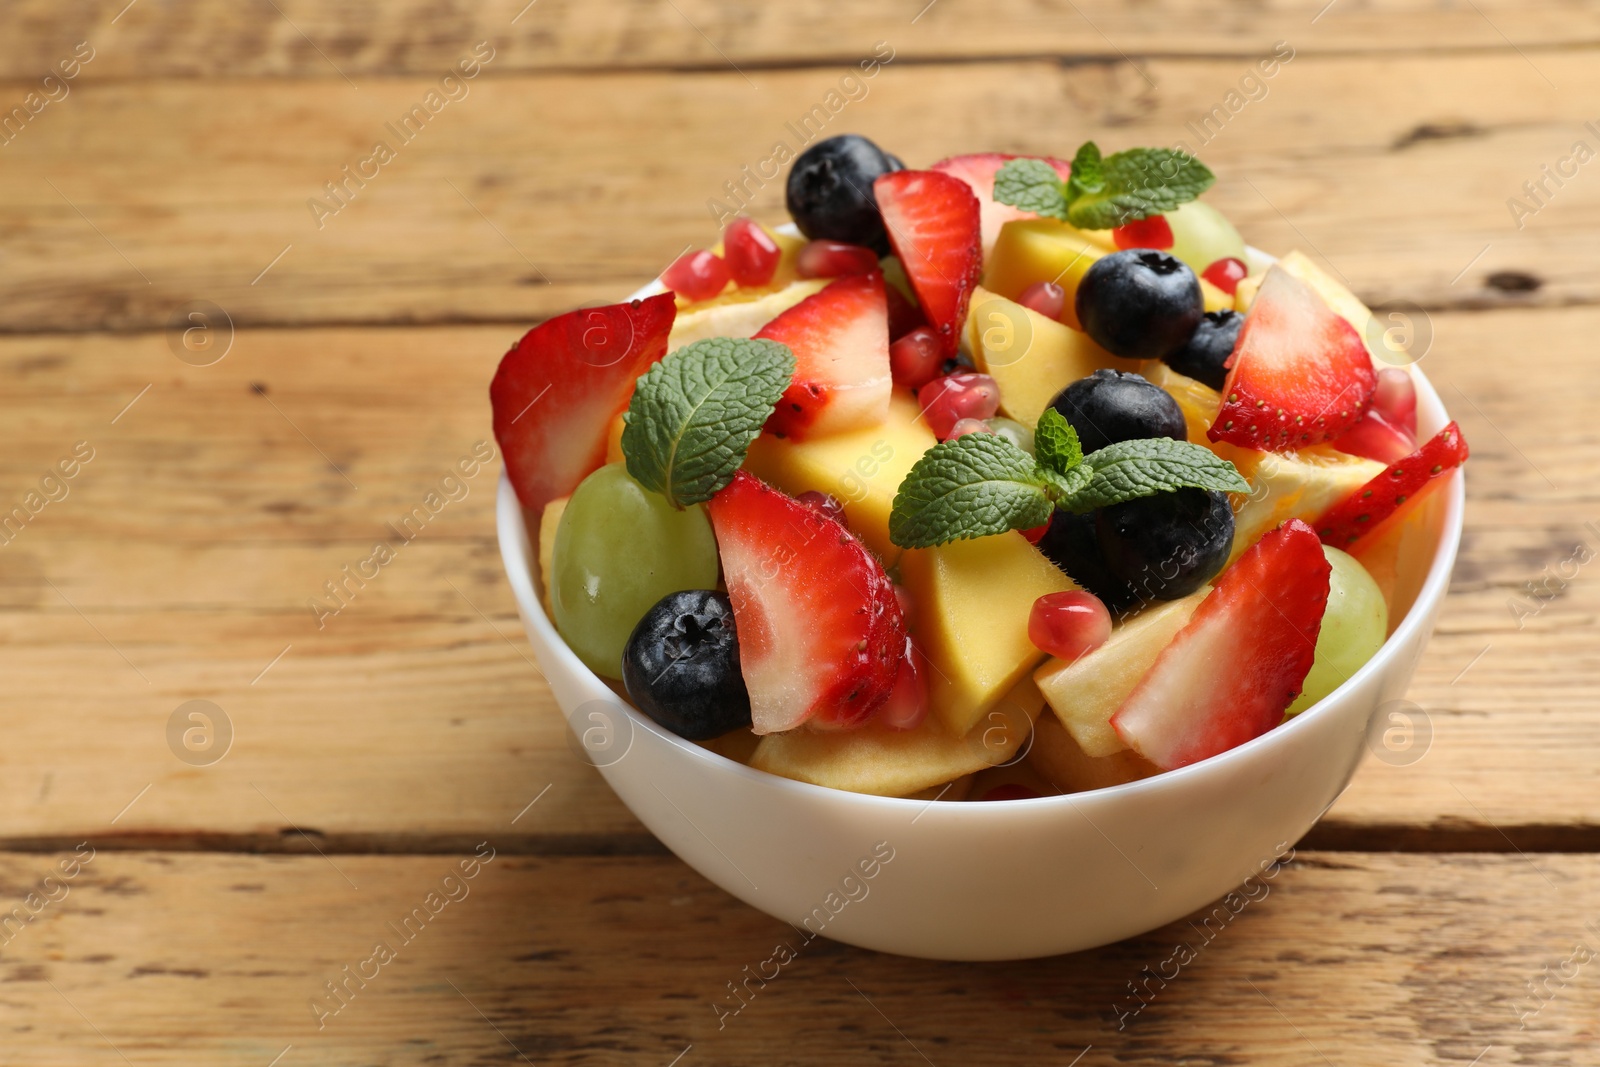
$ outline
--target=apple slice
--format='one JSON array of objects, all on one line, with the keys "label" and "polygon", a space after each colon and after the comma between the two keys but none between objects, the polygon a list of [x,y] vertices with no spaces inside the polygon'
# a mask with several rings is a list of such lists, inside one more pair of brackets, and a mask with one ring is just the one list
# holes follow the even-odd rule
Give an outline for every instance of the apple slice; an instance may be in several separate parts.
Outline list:
[{"label": "apple slice", "polygon": [[603,464],[610,422],[629,404],[637,378],[665,355],[675,314],[674,297],[670,292],[627,303],[582,309],[552,318],[529,331],[503,358],[490,387],[494,431],[510,479],[523,506],[536,514],[555,498],[569,495],[583,478]]},{"label": "apple slice", "polygon": [[1185,766],[1224,752],[1265,733],[1283,720],[1285,710],[1299,693],[1313,662],[1316,643],[1329,594],[1331,569],[1316,533],[1301,520],[1291,520],[1262,537],[1217,579],[1214,587],[1110,721],[1119,736],[1140,755],[1164,770]]},{"label": "apple slice", "polygon": [[791,382],[766,425],[768,431],[798,440],[882,424],[887,418],[892,385],[888,351],[888,318],[884,281],[880,272],[840,278],[771,319],[755,336],[785,344],[794,353],[797,366]]}]

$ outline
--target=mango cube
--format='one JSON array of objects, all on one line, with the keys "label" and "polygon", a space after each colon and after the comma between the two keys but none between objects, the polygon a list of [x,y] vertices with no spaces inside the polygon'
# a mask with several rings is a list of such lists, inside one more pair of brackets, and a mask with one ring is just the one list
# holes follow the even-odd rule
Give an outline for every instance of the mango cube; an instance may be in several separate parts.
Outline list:
[{"label": "mango cube", "polygon": [[925,549],[907,550],[899,560],[902,579],[913,599],[912,633],[930,663],[929,697],[932,710],[952,733],[966,735],[1045,655],[1028,639],[1028,620],[1034,601],[1043,594],[1076,588],[1072,581],[1016,531]]},{"label": "mango cube", "polygon": [[983,280],[985,288],[1013,300],[1018,299],[1024,290],[1034,283],[1047,281],[1062,285],[1066,296],[1062,322],[1075,329],[1081,329],[1074,307],[1077,285],[1093,263],[1112,250],[1062,221],[1046,218],[1030,218],[1005,223],[997,237]]}]

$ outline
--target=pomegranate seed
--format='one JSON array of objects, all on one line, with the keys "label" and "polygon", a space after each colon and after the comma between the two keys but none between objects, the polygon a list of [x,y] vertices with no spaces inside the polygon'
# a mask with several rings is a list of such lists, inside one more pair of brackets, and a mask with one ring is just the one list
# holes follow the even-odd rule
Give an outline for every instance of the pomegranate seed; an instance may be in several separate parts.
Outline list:
[{"label": "pomegranate seed", "polygon": [[877,712],[880,722],[893,729],[910,730],[922,724],[929,711],[926,690],[927,667],[921,652],[909,636],[906,641],[906,652],[899,669],[895,686],[886,702]]},{"label": "pomegranate seed", "polygon": [[981,797],[979,801],[1000,801],[1034,799],[1042,795],[1036,791],[1019,783],[1007,783],[995,787],[989,790]]},{"label": "pomegranate seed", "polygon": [[685,254],[673,263],[661,276],[662,284],[691,303],[710,299],[720,294],[730,279],[728,266],[721,258],[706,250],[697,250]]},{"label": "pomegranate seed", "polygon": [[936,379],[921,387],[917,393],[923,416],[930,428],[941,441],[947,438],[957,423],[963,419],[983,420],[992,417],[998,409],[999,390],[996,381],[988,375],[970,372],[963,372]]},{"label": "pomegranate seed", "polygon": [[1414,382],[1407,371],[1397,368],[1384,368],[1378,372],[1378,382],[1372,405],[1389,424],[1408,431],[1414,438],[1417,432],[1416,395]]},{"label": "pomegranate seed", "polygon": [[962,418],[955,423],[946,439],[954,439],[972,433],[993,433],[992,428],[983,420],[972,418]]},{"label": "pomegranate seed", "polygon": [[1054,282],[1045,281],[1032,284],[1021,293],[1018,303],[1052,320],[1059,320],[1065,308],[1065,289]]},{"label": "pomegranate seed", "polygon": [[1049,529],[1049,522],[1044,524],[1030,529],[1021,531],[1026,540],[1031,544],[1037,544],[1043,537]]},{"label": "pomegranate seed", "polygon": [[1170,249],[1174,244],[1174,237],[1170,226],[1163,215],[1153,215],[1113,229],[1112,234],[1114,243],[1118,249],[1147,248],[1161,250]]},{"label": "pomegranate seed", "polygon": [[897,384],[917,389],[940,376],[943,365],[943,347],[938,335],[931,327],[919,326],[893,342],[890,347],[889,358],[893,380]]},{"label": "pomegranate seed", "polygon": [[751,219],[741,216],[729,224],[724,233],[724,256],[733,280],[740,287],[753,287],[764,286],[770,282],[781,258],[781,250],[771,236]]},{"label": "pomegranate seed", "polygon": [[866,274],[879,269],[879,260],[875,252],[865,247],[827,240],[813,240],[802,247],[796,261],[797,274],[802,278],[835,278],[840,276]]},{"label": "pomegranate seed", "polygon": [[1104,644],[1112,632],[1111,618],[1104,604],[1094,595],[1081,590],[1044,594],[1036,600],[1030,612],[1028,631],[1030,640],[1040,650],[1070,662]]},{"label": "pomegranate seed", "polygon": [[1240,282],[1248,275],[1248,267],[1237,258],[1226,257],[1210,263],[1202,273],[1202,278],[1229,295],[1234,295]]},{"label": "pomegranate seed", "polygon": [[814,490],[801,493],[795,500],[825,517],[848,527],[843,505],[838,499],[829,494]]}]

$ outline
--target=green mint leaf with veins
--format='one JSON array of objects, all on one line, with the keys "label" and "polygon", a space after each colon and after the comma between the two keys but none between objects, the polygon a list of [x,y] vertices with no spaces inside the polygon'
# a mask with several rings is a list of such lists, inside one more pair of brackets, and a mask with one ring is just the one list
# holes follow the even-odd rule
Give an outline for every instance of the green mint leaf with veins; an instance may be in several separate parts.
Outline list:
[{"label": "green mint leaf with veins", "polygon": [[1035,431],[1035,454],[1042,467],[1064,474],[1078,466],[1084,460],[1077,432],[1066,419],[1054,408],[1046,408],[1038,421]]},{"label": "green mint leaf with veins", "polygon": [[1053,483],[1031,456],[999,435],[974,432],[937,444],[919,459],[900,486],[892,506],[889,524],[890,541],[903,548],[925,548],[960,540],[1031,528],[1047,523],[1055,508],[1046,486]]},{"label": "green mint leaf with veins", "polygon": [[995,201],[1011,205],[1034,214],[1066,220],[1068,200],[1065,185],[1054,167],[1038,158],[1019,158],[1005,163],[995,175],[992,197]]},{"label": "green mint leaf with veins", "polygon": [[690,344],[665,357],[638,380],[626,417],[621,443],[629,474],[644,487],[660,493],[677,508],[704,502],[728,484],[790,382],[797,363],[790,349],[777,342],[753,339],[711,338]]},{"label": "green mint leaf with veins", "polygon": [[1094,470],[1088,463],[1080,462],[1062,473],[1045,466],[1040,468],[1048,483],[1047,491],[1053,502],[1059,504],[1070,499],[1079,493],[1092,481]]},{"label": "green mint leaf with veins", "polygon": [[1058,501],[1063,508],[1078,514],[1130,500],[1183,488],[1237,492],[1248,492],[1250,487],[1232,464],[1200,445],[1164,438],[1153,438],[1116,442],[1089,455],[1082,464],[1092,469],[1093,475],[1085,486]]},{"label": "green mint leaf with veins", "polygon": [[[1067,189],[1068,204],[1065,219],[1079,229],[1109,229],[1173,209],[1200,196],[1216,180],[1212,172],[1194,157],[1178,150],[1163,148],[1134,148],[1101,159],[1092,142],[1080,148]],[[1087,167],[1080,178],[1080,162]]]}]

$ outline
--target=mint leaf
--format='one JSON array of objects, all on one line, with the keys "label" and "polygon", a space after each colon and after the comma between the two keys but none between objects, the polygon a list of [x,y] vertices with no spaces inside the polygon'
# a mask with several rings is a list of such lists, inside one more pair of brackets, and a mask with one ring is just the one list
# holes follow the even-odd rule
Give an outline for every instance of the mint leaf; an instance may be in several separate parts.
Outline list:
[{"label": "mint leaf", "polygon": [[660,493],[677,508],[706,501],[730,481],[788,385],[796,365],[792,351],[778,342],[753,339],[712,338],[689,344],[664,358],[639,379],[627,413],[621,443],[629,474],[644,487]]},{"label": "mint leaf", "polygon": [[1047,492],[1056,503],[1067,501],[1082,491],[1092,480],[1095,470],[1086,463],[1081,462],[1064,472],[1058,472],[1047,467],[1040,468],[1048,484]]},{"label": "mint leaf", "polygon": [[[1074,161],[1073,179],[1068,183],[1066,221],[1081,229],[1109,229],[1175,208],[1196,198],[1214,183],[1215,175],[1196,158],[1179,150],[1164,148],[1134,148],[1101,159],[1092,142],[1083,145]],[[1079,173],[1080,161],[1086,169],[1082,177]]]},{"label": "mint leaf", "polygon": [[890,541],[903,548],[925,548],[956,541],[1035,527],[1047,523],[1055,508],[1045,489],[1047,478],[1032,456],[996,434],[972,433],[937,444],[919,459],[898,489],[889,520]]},{"label": "mint leaf", "polygon": [[1064,474],[1079,465],[1083,459],[1079,437],[1071,425],[1055,408],[1046,408],[1036,425],[1034,442],[1035,454],[1041,465],[1048,469]]},{"label": "mint leaf", "polygon": [[1057,502],[1060,506],[1077,514],[1130,500],[1186,487],[1229,492],[1249,492],[1249,486],[1232,464],[1200,445],[1164,438],[1153,438],[1116,442],[1089,455],[1083,463],[1094,471],[1088,485]]},{"label": "mint leaf", "polygon": [[1008,204],[1038,215],[1066,219],[1068,201],[1065,191],[1065,186],[1055,168],[1042,160],[1034,158],[1020,158],[1006,162],[995,175],[992,198],[998,202]]}]

